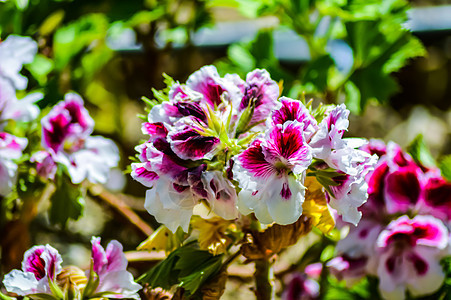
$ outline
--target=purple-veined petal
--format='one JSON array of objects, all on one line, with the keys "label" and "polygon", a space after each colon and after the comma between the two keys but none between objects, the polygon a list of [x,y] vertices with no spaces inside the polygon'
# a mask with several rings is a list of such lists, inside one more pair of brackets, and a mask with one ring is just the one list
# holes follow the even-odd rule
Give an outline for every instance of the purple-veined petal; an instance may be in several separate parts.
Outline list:
[{"label": "purple-veined petal", "polygon": [[219,216],[227,220],[231,220],[238,217],[238,212],[236,206],[237,198],[237,194],[234,186],[229,180],[225,178],[222,172],[218,171],[207,171],[202,174],[202,180],[203,186],[207,193],[207,200],[209,203],[213,212]]},{"label": "purple-veined petal", "polygon": [[166,177],[160,177],[152,189],[148,190],[146,193],[145,207],[148,212],[155,217],[158,222],[164,224],[167,228],[173,232],[175,232],[179,226],[186,232],[188,232],[190,219],[193,213],[193,207],[197,204],[199,199],[193,195],[193,193],[189,187],[186,188],[178,187],[173,181]]},{"label": "purple-veined petal", "polygon": [[142,130],[143,134],[151,135],[150,136],[150,141],[152,141],[156,139],[157,138],[165,138],[167,135],[168,131],[164,124],[160,122],[154,123],[152,123],[146,122],[142,124]]},{"label": "purple-veined petal", "polygon": [[246,84],[243,91],[243,96],[238,106],[238,112],[244,111],[249,106],[253,106],[254,108],[253,114],[247,126],[249,127],[267,119],[271,112],[280,107],[280,104],[277,100],[279,93],[279,87],[277,83],[271,79],[269,73],[263,69],[257,69],[247,74],[246,80]]}]

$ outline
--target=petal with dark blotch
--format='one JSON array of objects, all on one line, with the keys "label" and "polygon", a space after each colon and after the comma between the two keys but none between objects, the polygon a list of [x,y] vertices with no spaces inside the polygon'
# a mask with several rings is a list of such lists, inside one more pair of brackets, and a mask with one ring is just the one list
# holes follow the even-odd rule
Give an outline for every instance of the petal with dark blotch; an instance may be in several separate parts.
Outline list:
[{"label": "petal with dark blotch", "polygon": [[169,134],[169,137],[171,148],[176,155],[183,159],[199,160],[200,159],[210,159],[216,147],[220,142],[218,138],[211,136],[204,136],[200,134],[195,130],[191,129],[187,129],[187,130],[179,132],[173,132]]},{"label": "petal with dark blotch", "polygon": [[422,187],[419,178],[421,176],[421,172],[419,168],[414,166],[402,167],[386,176],[384,189],[387,211],[390,213],[404,212],[416,205],[420,198]]}]

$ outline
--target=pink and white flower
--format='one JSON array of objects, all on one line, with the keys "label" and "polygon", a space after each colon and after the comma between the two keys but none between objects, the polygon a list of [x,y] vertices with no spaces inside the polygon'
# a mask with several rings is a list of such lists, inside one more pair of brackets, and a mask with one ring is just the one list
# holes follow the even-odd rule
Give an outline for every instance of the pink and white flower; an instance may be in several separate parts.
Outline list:
[{"label": "pink and white flower", "polygon": [[155,217],[157,221],[166,225],[171,231],[175,232],[180,225],[185,232],[188,231],[190,219],[193,213],[194,206],[198,204],[200,199],[204,198],[208,195],[203,186],[201,176],[206,167],[204,164],[194,167],[190,167],[184,166],[187,162],[179,158],[172,150],[169,143],[164,139],[160,138],[151,143],[147,143],[136,148],[142,154],[140,155],[141,163],[133,163],[131,176],[135,179],[151,189],[147,190],[146,197],[145,208]]},{"label": "pink and white flower", "polygon": [[327,159],[333,149],[341,149],[347,147],[347,142],[343,138],[343,133],[348,130],[349,122],[348,117],[350,112],[346,108],[345,104],[340,105],[332,108],[318,126],[319,127],[309,144],[312,147],[313,157],[321,159]]},{"label": "pink and white flower", "polygon": [[9,80],[15,89],[22,90],[26,88],[28,81],[26,77],[19,74],[24,64],[30,63],[33,61],[38,49],[37,43],[29,37],[24,37],[16,35],[9,35],[4,41],[0,43],[0,77]]},{"label": "pink and white flower", "polygon": [[10,120],[14,120],[24,122],[28,122],[33,120],[37,117],[39,113],[39,109],[34,103],[39,100],[44,96],[40,93],[32,93],[19,100],[16,97],[16,92],[14,88],[10,82],[0,76],[0,128],[3,127],[1,123]]},{"label": "pink and white flower", "polygon": [[258,139],[247,149],[236,158],[233,169],[234,178],[238,181],[241,189],[238,199],[238,206],[241,213],[246,214],[253,212],[260,222],[268,224],[274,222],[281,224],[290,224],[297,221],[302,212],[302,204],[304,200],[305,188],[301,182],[312,159],[310,147],[304,142],[302,126],[296,121],[289,121],[282,125],[278,124],[262,138]]},{"label": "pink and white flower", "polygon": [[0,132],[0,195],[4,196],[10,193],[14,184],[15,184],[17,173],[17,164],[13,161],[20,158],[28,142],[26,138],[19,138],[12,135],[4,132]]},{"label": "pink and white flower", "polygon": [[109,298],[130,298],[139,299],[137,292],[142,288],[139,284],[135,283],[133,276],[127,269],[128,262],[123,252],[123,247],[118,241],[114,240],[109,243],[105,249],[100,245],[101,237],[92,237],[91,241],[92,247],[92,253],[93,271],[98,275],[99,283],[95,292],[96,293],[101,293]]},{"label": "pink and white flower", "polygon": [[23,261],[22,262],[22,270],[18,270],[16,269],[5,275],[3,283],[7,291],[22,296],[39,293],[51,294],[49,283],[49,281],[55,282],[57,276],[61,271],[62,259],[57,250],[49,245],[35,246],[25,252]]},{"label": "pink and white flower", "polygon": [[382,231],[377,240],[377,246],[380,253],[380,259],[377,271],[378,276],[380,280],[379,287],[384,297],[388,299],[404,299],[406,289],[414,297],[427,295],[437,290],[443,283],[445,276],[439,262],[439,260],[448,254],[449,240],[449,232],[443,223],[439,220],[431,216],[419,216],[410,219],[406,216],[402,216],[396,220],[391,222],[384,231]]},{"label": "pink and white flower", "polygon": [[332,178],[339,185],[333,186],[329,186],[334,195],[327,194],[330,206],[335,209],[342,216],[342,220],[354,224],[356,227],[362,215],[362,213],[357,209],[367,201],[368,197],[367,189],[368,185],[365,179],[366,175],[372,171],[377,161],[377,157],[370,155],[363,151],[350,148],[346,148],[338,150],[333,150],[326,161],[330,167],[334,168],[343,175]]}]

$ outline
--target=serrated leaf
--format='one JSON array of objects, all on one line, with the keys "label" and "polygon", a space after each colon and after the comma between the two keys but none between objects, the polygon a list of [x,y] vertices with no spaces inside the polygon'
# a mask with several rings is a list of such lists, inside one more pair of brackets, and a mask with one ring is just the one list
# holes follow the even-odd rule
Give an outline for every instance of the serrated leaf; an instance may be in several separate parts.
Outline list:
[{"label": "serrated leaf", "polygon": [[408,152],[417,163],[421,164],[426,167],[433,167],[437,164],[436,163],[432,155],[424,142],[423,136],[420,133],[411,143],[408,147],[407,150]]},{"label": "serrated leaf", "polygon": [[449,181],[451,181],[451,155],[450,155],[443,157],[439,164],[442,176],[445,178]]},{"label": "serrated leaf", "polygon": [[178,276],[181,270],[175,270],[175,265],[179,258],[178,256],[178,250],[182,249],[181,247],[173,252],[164,260],[159,263],[153,268],[149,271],[141,276],[137,281],[149,284],[152,288],[160,287],[166,290],[168,290],[174,285],[178,283]]}]

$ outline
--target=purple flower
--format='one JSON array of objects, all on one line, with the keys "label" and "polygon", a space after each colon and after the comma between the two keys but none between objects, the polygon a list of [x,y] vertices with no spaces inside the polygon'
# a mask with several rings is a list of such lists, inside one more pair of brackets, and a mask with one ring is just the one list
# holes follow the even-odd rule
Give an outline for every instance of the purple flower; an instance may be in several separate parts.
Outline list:
[{"label": "purple flower", "polygon": [[92,247],[92,251],[93,271],[99,276],[99,284],[95,292],[96,293],[102,293],[110,298],[132,298],[139,299],[137,292],[142,288],[140,285],[134,282],[133,275],[127,271],[127,266],[128,262],[123,252],[123,247],[118,241],[114,240],[108,244],[106,249],[103,248],[100,243],[100,237],[92,237],[91,241]]},{"label": "purple flower", "polygon": [[279,94],[279,87],[277,83],[271,79],[269,73],[263,69],[257,69],[247,74],[246,81],[241,88],[243,95],[240,102],[237,105],[239,114],[249,107],[253,107],[253,113],[246,127],[249,128],[265,120],[270,116],[271,112],[278,108],[281,104],[277,101]]},{"label": "purple flower", "polygon": [[445,276],[439,263],[440,259],[448,254],[447,248],[449,247],[449,234],[447,229],[441,221],[431,216],[417,216],[410,220],[407,216],[402,216],[396,220],[391,222],[384,231],[382,231],[377,240],[377,246],[380,253],[380,258],[377,273],[380,280],[379,287],[384,297],[394,299],[403,299],[405,295],[405,289],[409,291],[411,295],[415,297],[429,294],[437,290],[443,283]]},{"label": "purple flower", "polygon": [[4,132],[0,132],[0,195],[4,196],[10,193],[15,182],[17,173],[17,165],[14,160],[18,159],[22,156],[22,152],[25,148],[27,144],[27,139],[23,138],[19,138],[12,135]]},{"label": "purple flower", "polygon": [[281,300],[308,300],[319,299],[319,284],[315,281],[311,279],[307,278],[307,276],[303,274],[298,273],[294,273],[289,276],[287,281],[287,285],[282,295]]},{"label": "purple flower", "polygon": [[8,292],[15,293],[22,296],[38,293],[43,293],[50,294],[51,292],[49,285],[49,281],[55,282],[57,276],[61,271],[62,259],[57,250],[49,245],[41,246],[35,246],[25,252],[23,261],[22,262],[22,271],[16,269],[5,275],[3,283]]},{"label": "purple flower", "polygon": [[296,121],[289,121],[282,125],[278,124],[268,132],[264,138],[255,140],[249,148],[236,157],[233,169],[234,178],[238,181],[241,189],[239,194],[238,205],[241,213],[246,214],[253,212],[260,222],[268,224],[274,222],[285,225],[295,222],[301,216],[305,189],[301,182],[305,171],[311,162],[311,151],[304,141],[302,126]]}]

